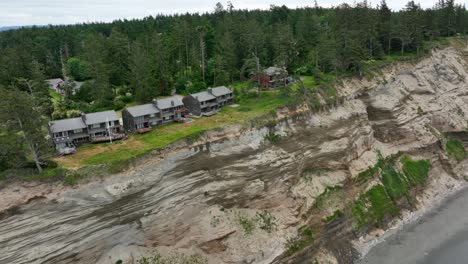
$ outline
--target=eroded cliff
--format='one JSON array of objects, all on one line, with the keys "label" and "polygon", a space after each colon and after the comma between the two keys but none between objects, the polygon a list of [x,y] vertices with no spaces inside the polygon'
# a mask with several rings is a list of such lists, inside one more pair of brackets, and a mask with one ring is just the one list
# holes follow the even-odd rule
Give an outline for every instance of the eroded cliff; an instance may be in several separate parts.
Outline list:
[{"label": "eroded cliff", "polygon": [[[378,156],[408,155],[415,160],[428,159],[432,165],[425,185],[410,190],[416,199],[410,204],[402,205],[398,215],[402,219],[412,211],[423,208],[463,183],[468,163],[455,161],[449,158],[444,150],[445,132],[465,132],[468,122],[468,66],[465,53],[452,47],[435,51],[417,64],[403,63],[389,67],[372,80],[348,79],[338,89],[339,94],[346,98],[343,103],[328,111],[313,113],[305,108],[293,115],[284,117],[273,126],[247,130],[234,126],[218,131],[209,132],[194,146],[155,154],[134,168],[118,175],[72,189],[51,190],[42,198],[17,207],[0,217],[0,263],[114,263],[118,260],[132,264],[141,256],[157,250],[163,254],[171,252],[202,255],[210,263],[300,263],[309,260],[350,263],[358,256],[364,245],[384,228],[396,222],[387,214],[382,225],[368,224],[357,228],[350,205],[362,193],[380,183],[378,177],[358,184],[355,177],[378,162]],[[20,192],[31,192],[44,186],[22,188]],[[353,246],[352,240],[361,241]]]}]

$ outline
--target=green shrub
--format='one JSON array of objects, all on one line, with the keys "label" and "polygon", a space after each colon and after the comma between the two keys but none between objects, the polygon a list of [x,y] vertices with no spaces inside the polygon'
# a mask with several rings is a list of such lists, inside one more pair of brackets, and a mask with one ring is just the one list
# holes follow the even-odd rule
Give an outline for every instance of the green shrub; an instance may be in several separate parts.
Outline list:
[{"label": "green shrub", "polygon": [[465,159],[466,157],[466,151],[463,144],[460,140],[452,138],[448,140],[446,144],[446,151],[448,155],[458,161],[461,161]]},{"label": "green shrub", "polygon": [[269,132],[265,137],[265,139],[273,143],[277,143],[281,138],[281,136],[271,132]]}]

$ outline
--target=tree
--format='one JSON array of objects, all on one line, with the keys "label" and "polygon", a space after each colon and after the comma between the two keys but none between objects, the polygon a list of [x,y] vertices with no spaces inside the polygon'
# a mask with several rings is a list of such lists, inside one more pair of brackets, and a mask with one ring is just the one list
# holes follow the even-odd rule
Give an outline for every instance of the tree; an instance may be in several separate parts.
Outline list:
[{"label": "tree", "polygon": [[17,149],[14,151],[24,151],[22,146],[26,146],[25,151],[28,151],[39,172],[42,172],[42,159],[48,156],[51,150],[49,140],[46,139],[47,133],[46,124],[46,120],[38,108],[35,104],[34,99],[31,95],[14,87],[11,89],[0,88],[0,100],[3,104],[0,104],[0,119],[3,129],[11,133],[21,135],[22,139],[20,144],[17,145]]},{"label": "tree", "polygon": [[157,96],[156,88],[154,84],[154,80],[150,65],[150,58],[147,51],[141,43],[137,42],[132,45],[130,61],[130,67],[131,79],[130,86],[134,89],[135,93],[135,97],[138,102],[145,103],[150,101]]},{"label": "tree", "polygon": [[77,58],[73,57],[67,60],[66,65],[66,70],[67,72],[74,80],[79,81],[83,81],[89,79],[90,73],[89,67],[86,63],[86,62]]}]

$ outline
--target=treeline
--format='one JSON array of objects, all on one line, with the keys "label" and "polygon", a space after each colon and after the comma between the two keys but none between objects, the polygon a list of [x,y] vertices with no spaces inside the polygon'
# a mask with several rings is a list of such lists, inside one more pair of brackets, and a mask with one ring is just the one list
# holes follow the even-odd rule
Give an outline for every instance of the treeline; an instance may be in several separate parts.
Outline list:
[{"label": "treeline", "polygon": [[[26,147],[23,157],[40,156],[40,134],[46,132],[33,128],[34,120],[69,117],[83,111],[93,111],[112,108],[117,109],[132,101],[147,102],[155,97],[170,94],[174,89],[181,94],[196,92],[209,86],[224,85],[245,79],[262,68],[274,65],[287,68],[290,73],[319,76],[323,73],[361,73],[366,62],[381,59],[392,53],[419,52],[424,46],[424,41],[465,33],[468,28],[468,14],[464,5],[455,4],[453,0],[439,0],[433,8],[423,9],[413,1],[408,2],[400,11],[391,11],[384,0],[375,8],[364,1],[353,5],[343,4],[333,8],[312,7],[293,9],[282,6],[273,6],[268,10],[238,10],[229,2],[225,7],[219,2],[213,12],[202,14],[160,15],[137,20],[118,20],[112,23],[95,23],[65,26],[36,27],[0,32],[0,99],[4,106],[0,108],[1,125],[0,130],[0,163],[15,164],[13,144],[17,140]],[[66,78],[85,82],[76,94],[68,91],[66,98],[56,101],[53,107],[44,80],[50,78]]]},{"label": "treeline", "polygon": [[8,85],[17,78],[29,78],[32,73],[31,63],[39,63],[48,78],[59,77],[68,74],[78,80],[93,80],[79,96],[84,102],[96,102],[104,106],[114,100],[116,96],[131,93],[139,102],[145,102],[156,96],[169,94],[174,87],[179,92],[190,92],[214,85],[226,84],[246,77],[256,69],[257,58],[263,67],[274,65],[287,67],[289,71],[310,74],[314,72],[350,71],[360,72],[364,61],[379,59],[392,52],[415,52],[422,47],[423,41],[463,33],[468,29],[468,16],[465,7],[455,4],[453,0],[441,0],[433,8],[424,10],[412,0],[399,12],[392,12],[384,1],[374,8],[364,1],[351,6],[343,4],[331,9],[317,7],[290,9],[284,6],[272,6],[269,11],[257,10],[236,10],[230,2],[225,9],[219,2],[212,13],[148,17],[141,20],[121,20],[108,24],[88,24],[68,26],[54,26],[7,31],[0,34],[0,83]]}]

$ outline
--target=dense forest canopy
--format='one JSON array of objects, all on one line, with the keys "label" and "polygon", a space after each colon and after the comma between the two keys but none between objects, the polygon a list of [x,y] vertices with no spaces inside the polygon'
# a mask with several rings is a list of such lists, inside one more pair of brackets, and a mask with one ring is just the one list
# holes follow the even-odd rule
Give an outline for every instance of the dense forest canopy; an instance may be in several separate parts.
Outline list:
[{"label": "dense forest canopy", "polygon": [[[238,10],[229,2],[225,7],[219,2],[212,13],[198,14],[162,15],[132,20],[118,20],[112,23],[96,23],[61,26],[36,27],[0,32],[0,94],[3,106],[0,115],[2,123],[7,124],[0,127],[0,168],[11,166],[11,154],[20,151],[11,147],[12,143],[20,140],[29,154],[40,156],[39,140],[41,131],[30,124],[33,120],[70,117],[82,111],[94,111],[102,109],[117,109],[132,101],[144,103],[157,96],[168,95],[175,89],[178,93],[185,94],[195,92],[210,86],[227,85],[246,78],[262,68],[274,65],[287,68],[290,73],[301,75],[316,75],[322,73],[360,73],[366,61],[382,59],[385,55],[397,52],[420,52],[424,41],[466,33],[468,26],[468,15],[465,6],[457,4],[452,0],[439,0],[431,9],[423,9],[413,1],[408,2],[399,12],[390,10],[384,0],[378,6],[372,6],[365,1],[353,5],[343,4],[332,8],[310,7],[290,9],[285,6],[273,6],[268,10]],[[60,78],[86,82],[76,94],[67,93],[66,97],[52,105],[44,79]],[[22,113],[15,116],[10,114],[13,108]],[[25,119],[24,112],[36,112]],[[17,139],[18,135],[22,135],[24,139]]]}]

